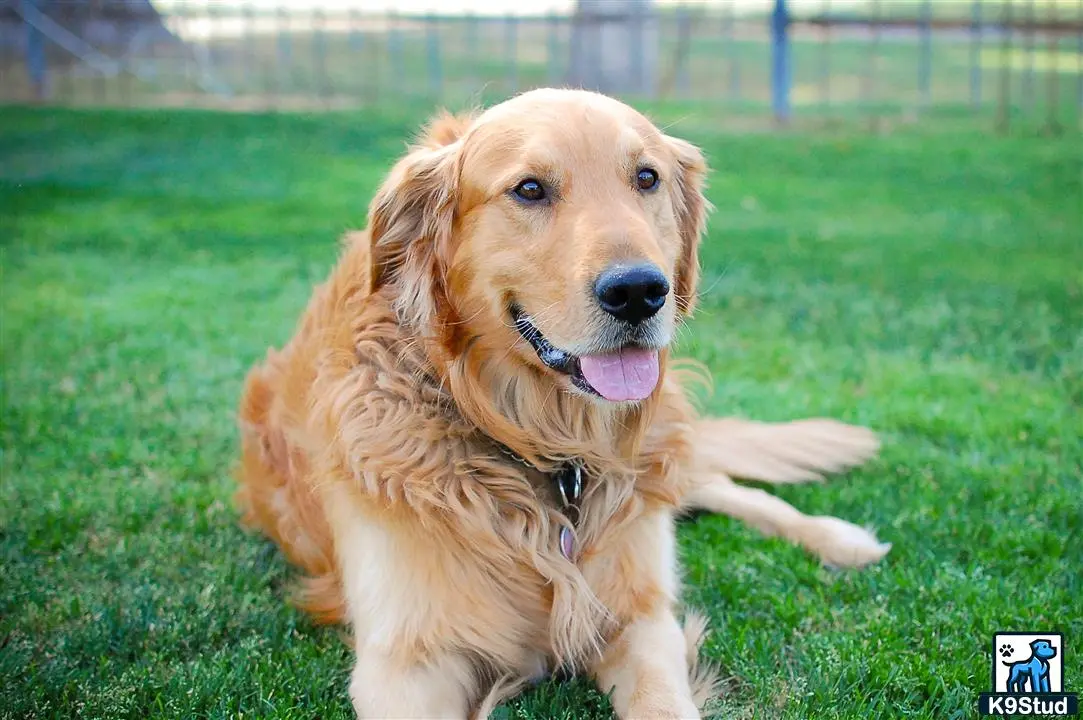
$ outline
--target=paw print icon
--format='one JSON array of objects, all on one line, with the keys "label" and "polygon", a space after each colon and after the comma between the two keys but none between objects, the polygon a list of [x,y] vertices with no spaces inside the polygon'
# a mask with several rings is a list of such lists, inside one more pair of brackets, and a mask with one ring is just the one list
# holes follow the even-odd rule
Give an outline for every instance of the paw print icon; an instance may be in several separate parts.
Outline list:
[{"label": "paw print icon", "polygon": [[1013,648],[1008,644],[1002,644],[999,649],[999,654],[1004,658],[1010,657],[1013,653]]}]

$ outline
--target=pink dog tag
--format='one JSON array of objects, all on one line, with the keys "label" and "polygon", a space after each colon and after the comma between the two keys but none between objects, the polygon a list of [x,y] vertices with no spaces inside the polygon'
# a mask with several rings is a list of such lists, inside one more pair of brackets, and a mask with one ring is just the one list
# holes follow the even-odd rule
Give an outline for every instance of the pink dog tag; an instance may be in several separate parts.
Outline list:
[{"label": "pink dog tag", "polygon": [[562,526],[559,533],[559,542],[562,555],[569,560],[573,562],[574,546],[574,535],[571,529],[566,526]]}]

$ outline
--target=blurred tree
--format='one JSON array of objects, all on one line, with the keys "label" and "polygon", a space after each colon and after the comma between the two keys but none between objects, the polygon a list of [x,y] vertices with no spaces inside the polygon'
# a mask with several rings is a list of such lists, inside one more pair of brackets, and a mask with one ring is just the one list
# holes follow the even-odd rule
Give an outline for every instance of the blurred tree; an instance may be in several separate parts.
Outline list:
[{"label": "blurred tree", "polygon": [[652,0],[578,0],[572,31],[569,83],[607,93],[651,96],[655,91],[658,57],[658,20]]},{"label": "blurred tree", "polygon": [[55,42],[61,42],[73,36],[97,51],[125,51],[136,41],[148,44],[176,39],[166,26],[160,13],[149,0],[16,0],[5,7],[0,6],[0,21],[7,22],[28,23]]},{"label": "blurred tree", "polygon": [[107,75],[114,75],[135,57],[149,53],[162,44],[180,45],[179,40],[166,26],[161,15],[150,0],[8,0],[0,4],[0,44],[24,55],[31,92],[38,98],[49,97],[50,74],[57,69],[84,63]]}]

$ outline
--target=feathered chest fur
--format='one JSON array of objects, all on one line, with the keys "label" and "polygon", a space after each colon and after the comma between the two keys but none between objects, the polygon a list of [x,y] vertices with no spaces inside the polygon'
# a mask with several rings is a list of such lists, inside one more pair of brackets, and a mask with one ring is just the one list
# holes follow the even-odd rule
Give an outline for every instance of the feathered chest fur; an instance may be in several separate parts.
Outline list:
[{"label": "feathered chest fur", "polygon": [[[553,458],[543,467],[522,458],[466,416],[450,388],[456,381],[435,373],[420,341],[406,336],[391,317],[363,317],[352,333],[349,352],[328,352],[320,361],[311,417],[338,441],[327,445],[333,455],[326,462],[347,469],[366,505],[388,512],[430,538],[432,546],[471,556],[462,577],[448,579],[464,597],[485,596],[487,603],[502,602],[514,612],[491,625],[500,628],[499,641],[490,642],[493,656],[506,666],[521,665],[524,646],[541,649],[558,663],[575,666],[598,649],[610,627],[611,615],[582,571],[623,528],[642,513],[646,498],[674,495],[666,485],[668,463],[646,452],[629,462],[613,455],[622,438],[607,438],[585,452]],[[555,476],[573,462],[580,470],[581,486],[572,504]],[[523,412],[530,399],[516,398],[519,424],[541,435],[560,435],[560,428],[538,429],[537,413]],[[480,637],[491,628],[470,626],[465,614],[454,631]],[[593,575],[606,572],[595,563]]]}]

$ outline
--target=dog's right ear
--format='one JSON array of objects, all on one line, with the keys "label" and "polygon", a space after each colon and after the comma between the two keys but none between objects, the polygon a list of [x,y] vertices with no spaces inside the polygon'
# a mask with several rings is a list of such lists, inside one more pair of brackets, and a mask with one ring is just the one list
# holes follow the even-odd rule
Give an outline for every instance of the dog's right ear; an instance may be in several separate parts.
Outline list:
[{"label": "dog's right ear", "polygon": [[405,320],[423,328],[431,323],[443,298],[443,282],[448,265],[457,191],[459,162],[462,135],[469,126],[465,118],[443,115],[431,123],[420,141],[394,166],[370,205],[369,222],[371,249],[371,292],[393,282],[400,286],[395,305]]},{"label": "dog's right ear", "polygon": [[701,239],[705,231],[707,216],[711,207],[704,194],[707,166],[703,153],[688,141],[666,135],[666,139],[677,160],[678,171],[672,187],[672,199],[682,244],[682,249],[676,269],[674,293],[678,309],[685,316],[690,315],[696,303],[699,280],[699,264],[698,251]]},{"label": "dog's right ear", "polygon": [[473,124],[477,117],[477,111],[470,111],[458,114],[454,114],[445,110],[434,116],[423,130],[418,144],[431,149],[437,149],[451,144],[461,139]]}]

